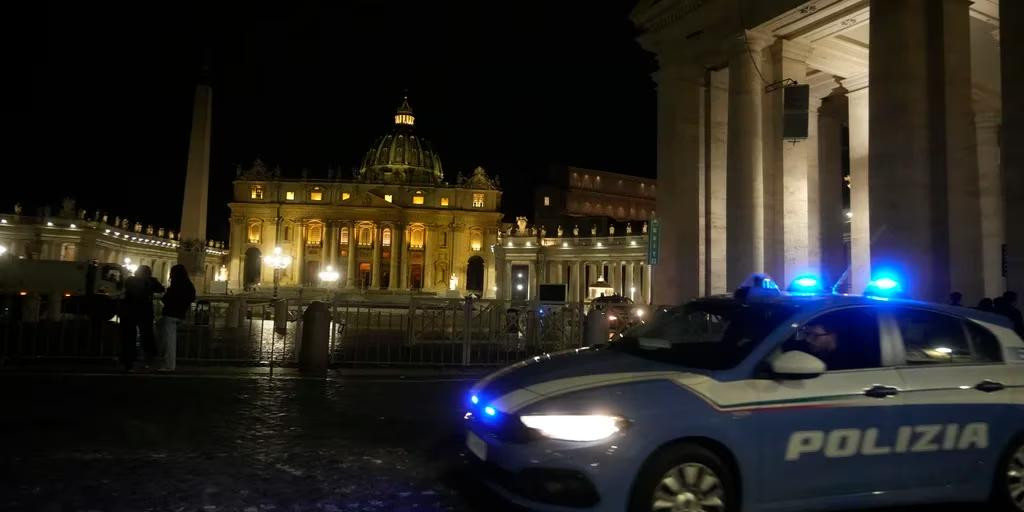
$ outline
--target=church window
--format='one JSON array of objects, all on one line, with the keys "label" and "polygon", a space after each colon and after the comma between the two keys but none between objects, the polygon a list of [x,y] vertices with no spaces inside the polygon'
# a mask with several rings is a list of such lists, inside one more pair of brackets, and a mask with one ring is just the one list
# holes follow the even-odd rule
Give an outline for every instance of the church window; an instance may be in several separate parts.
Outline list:
[{"label": "church window", "polygon": [[286,200],[288,200],[290,201],[295,199],[295,195],[294,191],[287,191],[286,194]]},{"label": "church window", "polygon": [[470,229],[470,246],[471,250],[476,251],[480,251],[482,248],[482,244],[483,238],[481,229],[475,227]]},{"label": "church window", "polygon": [[307,242],[307,246],[320,246],[322,242],[323,232],[323,224],[311,224],[309,228]]},{"label": "church window", "polygon": [[449,198],[447,197],[441,197],[440,200],[440,206],[445,206],[443,207],[449,206]]},{"label": "church window", "polygon": [[382,233],[382,246],[387,247],[391,247],[392,232],[390,228],[385,228]]},{"label": "church window", "polygon": [[384,200],[390,203],[393,202],[393,195],[391,194],[385,194],[384,196]]},{"label": "church window", "polygon": [[424,236],[425,234],[423,226],[414,226],[410,228],[410,248],[419,249],[423,247],[424,243]]},{"label": "church window", "polygon": [[249,243],[255,244],[259,244],[261,240],[261,224],[258,222],[251,222],[248,227],[248,239]]},{"label": "church window", "polygon": [[416,191],[414,196],[413,197],[413,204],[417,205],[421,205],[424,204],[424,199],[423,192],[421,191]]},{"label": "church window", "polygon": [[349,227],[342,227],[340,230],[340,244],[343,246],[347,246],[349,242]]},{"label": "church window", "polygon": [[484,193],[473,193],[472,200],[472,206],[475,208],[480,208],[484,207]]},{"label": "church window", "polygon": [[342,201],[346,201],[351,197],[350,193],[346,192],[342,192],[341,196],[342,200]]},{"label": "church window", "polygon": [[548,196],[544,196],[543,201],[544,206],[550,206],[550,197]]},{"label": "church window", "polygon": [[310,193],[310,200],[315,201],[321,201],[323,198],[323,191],[319,187],[315,187]]},{"label": "church window", "polygon": [[358,234],[358,244],[361,246],[370,246],[372,243],[372,233],[371,228],[367,226],[359,227]]},{"label": "church window", "polygon": [[251,193],[251,199],[263,199],[264,187],[260,184],[253,184],[250,189]]}]

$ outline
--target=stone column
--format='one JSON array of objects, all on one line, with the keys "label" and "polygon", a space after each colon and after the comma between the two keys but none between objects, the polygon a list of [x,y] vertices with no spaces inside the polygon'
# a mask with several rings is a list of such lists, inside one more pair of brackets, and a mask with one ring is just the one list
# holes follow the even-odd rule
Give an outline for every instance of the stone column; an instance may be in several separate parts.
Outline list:
[{"label": "stone column", "polygon": [[658,91],[658,182],[656,203],[658,214],[666,228],[661,231],[660,252],[661,264],[657,266],[658,279],[667,284],[660,289],[665,301],[677,302],[697,294],[700,283],[700,262],[701,178],[703,171],[702,119],[704,70],[689,63],[677,65],[673,62],[657,73]]},{"label": "stone column", "polygon": [[336,244],[336,239],[334,233],[335,227],[334,222],[329,220],[324,222],[321,253],[321,271],[324,271],[328,265],[333,266],[335,255],[333,251]]},{"label": "stone column", "polygon": [[504,267],[503,286],[502,297],[506,300],[511,300],[512,288],[512,264],[511,260],[507,259],[507,254]]},{"label": "stone column", "polygon": [[635,301],[636,299],[636,294],[632,292],[632,288],[634,288],[634,262],[630,261],[626,263],[626,270],[624,288],[624,295]]},{"label": "stone column", "polygon": [[346,274],[346,287],[352,289],[356,287],[356,260],[357,242],[356,225],[353,221],[349,226],[348,252]]},{"label": "stone column", "polygon": [[705,117],[705,205],[704,209],[705,247],[705,281],[704,294],[724,294],[727,289],[726,262],[727,258],[726,235],[727,140],[729,69],[718,70],[710,73],[710,84],[706,92]]},{"label": "stone column", "polygon": [[[761,51],[769,42],[769,38],[747,31],[745,35],[740,35],[734,42],[729,64],[728,129],[727,140],[727,282],[729,286],[737,286],[752,272],[764,270],[764,241],[762,115],[763,84],[754,66],[762,67]],[[656,303],[666,303],[660,295],[656,295]],[[668,303],[680,303],[684,297],[679,297]]]},{"label": "stone column", "polygon": [[[766,123],[764,136],[766,148],[764,173],[765,201],[765,270],[780,283],[787,283],[800,273],[808,271],[808,148],[812,140],[784,139],[783,129],[785,89],[779,89],[765,96]],[[778,39],[771,47],[771,73],[776,80],[791,78],[802,84],[806,81],[807,66],[806,61],[811,53],[811,47],[800,42]]]},{"label": "stone column", "polygon": [[295,223],[295,237],[296,255],[293,261],[293,268],[295,281],[295,285],[300,287],[305,286],[306,281],[305,270],[306,232],[306,224],[304,220],[300,220]]},{"label": "stone column", "polygon": [[428,290],[433,289],[433,263],[431,259],[432,252],[429,246],[434,243],[432,225],[424,225],[423,250],[423,269],[422,273],[423,285],[423,289]]},{"label": "stone column", "polygon": [[409,250],[410,229],[407,223],[403,228],[403,232],[404,236],[400,249],[401,258],[400,263],[400,269],[401,279],[400,283],[401,289],[411,290],[410,269],[411,262],[410,249]]},{"label": "stone column", "polygon": [[821,276],[821,251],[820,226],[821,214],[819,172],[819,156],[820,144],[818,139],[819,123],[819,112],[822,99],[812,91],[809,98],[808,119],[808,137],[806,141],[807,183],[806,182],[807,198],[807,264],[804,271],[809,271],[817,275]]},{"label": "stone column", "polygon": [[1003,212],[1003,191],[1000,160],[999,135],[1001,116],[1000,112],[978,112],[975,118],[976,138],[978,146],[978,157],[983,255],[982,264],[982,272],[984,280],[984,297],[994,297],[1000,295],[1006,288],[1005,279],[1002,274],[1002,245],[1005,238]]},{"label": "stone column", "polygon": [[981,211],[977,144],[972,96],[971,55],[969,0],[944,0],[931,6],[942,11],[941,22],[941,31],[942,43],[943,99],[945,110],[944,136],[946,189],[948,201],[946,219],[936,218],[931,223],[936,232],[948,231],[947,247],[950,285],[946,290],[936,290],[935,301],[945,298],[950,291],[961,291],[966,299],[976,303],[984,294],[984,279],[979,278],[979,262],[983,262]]},{"label": "stone column", "polygon": [[651,265],[642,264],[643,280],[643,297],[644,303],[651,304],[653,295],[652,292],[652,286]]},{"label": "stone column", "polygon": [[395,223],[392,227],[392,237],[390,250],[389,273],[389,281],[388,290],[398,290],[400,285],[399,280],[399,258],[402,236],[401,226]]},{"label": "stone column", "polygon": [[538,280],[537,263],[533,260],[529,260],[528,265],[527,300],[535,300],[537,295],[539,279]]},{"label": "stone column", "polygon": [[843,86],[847,90],[849,126],[850,190],[851,205],[850,212],[851,256],[849,281],[851,293],[862,293],[871,278],[871,248],[872,232],[870,223],[872,212],[870,207],[869,152],[869,121],[870,120],[868,74],[863,74],[843,81]]},{"label": "stone column", "polygon": [[371,271],[371,289],[376,290],[380,289],[381,283],[381,273],[380,269],[381,265],[382,226],[382,225],[378,223],[374,225]]},{"label": "stone column", "polygon": [[1024,295],[1024,229],[1020,228],[1024,216],[1024,66],[1020,66],[1024,59],[1024,2],[1004,1],[999,2],[1000,16],[1000,33],[1002,112],[1002,150],[1003,212],[1007,258],[1006,287]]},{"label": "stone column", "polygon": [[[847,269],[843,237],[845,220],[843,213],[843,178],[841,141],[842,137],[842,126],[850,111],[845,89],[838,88],[823,100],[818,122],[818,182],[817,193],[820,258],[820,270],[822,279],[831,286],[835,284]],[[861,96],[863,100],[857,104],[860,114],[855,125],[850,125],[850,140],[856,139],[859,145],[856,153],[851,152],[851,163],[854,153],[861,159],[867,158],[867,90],[865,87]],[[860,162],[862,174],[866,173],[866,162]],[[862,200],[862,208],[867,208],[866,195]],[[868,255],[863,253],[860,257],[866,262]]]},{"label": "stone column", "polygon": [[581,263],[578,261],[572,261],[570,271],[569,289],[570,299],[574,302],[581,302],[579,290],[580,290],[581,270]]}]

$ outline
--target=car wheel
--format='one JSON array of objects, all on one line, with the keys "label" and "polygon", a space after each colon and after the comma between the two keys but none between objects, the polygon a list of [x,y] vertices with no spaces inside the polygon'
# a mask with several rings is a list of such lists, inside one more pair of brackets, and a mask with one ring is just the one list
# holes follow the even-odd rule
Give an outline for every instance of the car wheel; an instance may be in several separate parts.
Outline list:
[{"label": "car wheel", "polygon": [[739,494],[736,480],[729,467],[717,454],[703,447],[692,444],[683,444],[667,448],[655,454],[644,466],[636,479],[629,509],[633,512],[734,512],[739,511]]},{"label": "car wheel", "polygon": [[1016,512],[1024,512],[1024,436],[1020,436],[1013,441],[1003,457],[998,468],[994,484],[993,495],[997,504],[1004,510]]}]

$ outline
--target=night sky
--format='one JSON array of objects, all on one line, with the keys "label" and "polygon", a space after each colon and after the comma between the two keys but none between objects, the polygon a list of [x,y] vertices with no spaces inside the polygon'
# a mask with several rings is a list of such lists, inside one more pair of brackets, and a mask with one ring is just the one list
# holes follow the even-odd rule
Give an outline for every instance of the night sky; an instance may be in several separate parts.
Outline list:
[{"label": "night sky", "polygon": [[639,48],[628,15],[635,1],[556,1],[552,2],[339,2],[332,6],[293,2],[268,3],[142,2],[115,6],[100,2],[53,5],[38,15],[46,25],[34,34],[39,54],[28,58],[29,86],[26,129],[18,149],[27,152],[26,187],[4,187],[0,194],[0,210],[8,213],[19,200],[29,213],[47,202],[57,209],[62,197],[73,196],[91,212],[96,207],[146,223],[178,227],[194,89],[205,54],[209,54],[214,98],[209,237],[225,239],[230,185],[237,164],[248,166],[256,156],[294,177],[307,167],[311,177],[325,177],[328,166],[350,175],[373,140],[387,131],[405,90],[417,117],[417,132],[432,141],[441,156],[448,181],[480,165],[502,176],[506,214],[526,214],[530,209],[530,188],[550,163],[562,163],[651,177],[655,174],[655,100],[652,56]]}]

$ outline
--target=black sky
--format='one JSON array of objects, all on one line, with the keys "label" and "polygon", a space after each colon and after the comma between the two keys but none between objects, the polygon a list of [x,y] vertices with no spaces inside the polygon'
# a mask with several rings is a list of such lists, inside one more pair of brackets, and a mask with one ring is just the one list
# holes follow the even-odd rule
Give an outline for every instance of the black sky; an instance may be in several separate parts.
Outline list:
[{"label": "black sky", "polygon": [[374,139],[388,130],[403,91],[408,91],[420,134],[434,142],[450,179],[479,165],[502,176],[507,214],[529,211],[529,190],[548,163],[564,163],[653,177],[655,158],[655,104],[652,57],[637,46],[628,15],[634,1],[570,1],[532,2],[392,2],[278,3],[148,2],[120,5],[91,2],[47,6],[38,54],[31,57],[25,149],[32,167],[25,169],[26,186],[3,188],[0,209],[8,212],[17,200],[30,209],[47,202],[56,207],[64,196],[75,196],[81,205],[163,226],[178,226],[193,96],[205,47],[211,50],[214,107],[209,236],[225,236],[230,186],[236,164],[248,165],[257,156],[295,177],[306,167],[312,176],[325,176],[328,165],[350,173]]}]

